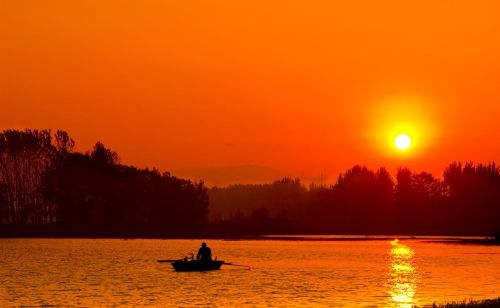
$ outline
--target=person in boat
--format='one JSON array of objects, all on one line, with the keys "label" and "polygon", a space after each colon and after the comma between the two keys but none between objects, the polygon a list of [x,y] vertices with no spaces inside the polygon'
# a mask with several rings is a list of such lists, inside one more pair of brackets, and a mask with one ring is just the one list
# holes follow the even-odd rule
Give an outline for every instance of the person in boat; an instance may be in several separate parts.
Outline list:
[{"label": "person in boat", "polygon": [[206,243],[202,243],[202,245],[199,249],[197,256],[197,260],[198,260],[202,262],[208,262],[212,261],[211,249],[208,247]]}]

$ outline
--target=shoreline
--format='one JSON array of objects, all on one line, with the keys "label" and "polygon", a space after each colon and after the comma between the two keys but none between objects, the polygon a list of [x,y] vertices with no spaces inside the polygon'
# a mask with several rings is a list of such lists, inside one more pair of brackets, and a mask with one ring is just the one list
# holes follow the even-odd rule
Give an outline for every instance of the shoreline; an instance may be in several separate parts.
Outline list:
[{"label": "shoreline", "polygon": [[[480,308],[485,307],[500,307],[500,297],[499,297],[495,299],[475,300],[472,299],[468,301],[464,300],[460,302],[452,302],[444,304],[435,304],[437,303],[422,306],[422,307],[427,308],[427,307],[438,308],[449,308],[472,307]],[[418,306],[414,306],[414,308],[418,308]]]},{"label": "shoreline", "polygon": [[214,240],[240,241],[249,240],[261,241],[265,240],[282,241],[318,241],[322,242],[365,241],[384,241],[397,239],[401,241],[412,240],[416,240],[425,241],[431,243],[436,243],[460,245],[474,245],[495,246],[500,245],[500,241],[492,236],[475,236],[453,235],[360,235],[352,234],[348,235],[338,234],[305,234],[295,235],[291,234],[279,235],[221,235],[198,234],[188,235],[163,235],[153,234],[149,235],[109,234],[87,234],[69,233],[64,235],[51,233],[29,234],[17,233],[19,234],[0,234],[0,239],[80,239],[121,239],[125,240],[142,239],[184,240],[201,240],[205,239]]},{"label": "shoreline", "polygon": [[427,242],[440,243],[448,244],[465,245],[473,245],[494,246],[499,246],[500,244],[500,240],[495,238],[486,238],[482,239],[458,239],[454,240],[454,239],[439,241],[429,241]]}]

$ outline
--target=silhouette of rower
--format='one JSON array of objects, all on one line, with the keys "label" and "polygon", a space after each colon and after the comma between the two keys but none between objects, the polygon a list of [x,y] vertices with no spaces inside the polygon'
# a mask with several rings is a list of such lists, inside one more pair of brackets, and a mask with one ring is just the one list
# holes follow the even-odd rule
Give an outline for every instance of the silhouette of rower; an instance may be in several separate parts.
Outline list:
[{"label": "silhouette of rower", "polygon": [[202,246],[199,248],[197,256],[197,260],[201,261],[202,262],[208,262],[212,260],[211,251],[211,250],[207,245],[206,243],[202,243]]}]

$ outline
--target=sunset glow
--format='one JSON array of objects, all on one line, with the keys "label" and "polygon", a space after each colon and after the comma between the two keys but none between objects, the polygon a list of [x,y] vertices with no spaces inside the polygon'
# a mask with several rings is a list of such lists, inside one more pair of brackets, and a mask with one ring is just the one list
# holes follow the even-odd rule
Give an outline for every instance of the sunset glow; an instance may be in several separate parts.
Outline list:
[{"label": "sunset glow", "polygon": [[500,15],[500,0],[339,1],[131,0],[0,0],[0,307],[144,307],[403,307],[500,307]]},{"label": "sunset glow", "polygon": [[441,120],[436,116],[441,112],[439,108],[431,98],[412,95],[407,95],[403,96],[397,96],[385,97],[374,101],[374,106],[366,112],[367,119],[371,124],[367,129],[366,137],[368,142],[377,151],[373,152],[378,155],[383,159],[405,159],[406,163],[410,163],[414,159],[420,159],[425,158],[430,149],[434,149],[443,137],[440,129],[442,126]]},{"label": "sunset glow", "polygon": [[[86,150],[98,139],[120,153],[124,162],[145,167],[154,167],[183,176],[214,179],[227,168],[256,165],[261,179],[273,180],[262,168],[269,168],[283,175],[317,178],[322,175],[331,183],[342,170],[361,162],[371,166],[387,166],[393,172],[404,157],[406,165],[438,174],[452,160],[492,161],[500,155],[500,136],[496,121],[500,116],[499,92],[500,46],[498,39],[500,2],[488,0],[473,4],[467,1],[422,1],[417,4],[403,1],[364,2],[360,5],[346,1],[327,1],[310,4],[286,1],[271,3],[263,1],[201,3],[197,1],[167,1],[152,0],[145,3],[116,1],[54,2],[50,5],[37,1],[4,1],[0,10],[0,34],[3,40],[0,56],[1,129],[33,127],[66,129],[77,141],[77,149]],[[401,132],[411,136],[413,147],[403,155],[394,149],[394,137]],[[216,184],[229,184],[225,178]]]}]

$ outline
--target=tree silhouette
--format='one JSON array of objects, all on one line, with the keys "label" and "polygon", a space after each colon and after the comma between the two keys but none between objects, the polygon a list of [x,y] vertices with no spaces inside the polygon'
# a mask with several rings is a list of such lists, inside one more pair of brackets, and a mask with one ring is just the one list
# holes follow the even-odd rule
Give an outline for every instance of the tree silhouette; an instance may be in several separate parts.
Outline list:
[{"label": "tree silhouette", "polygon": [[486,165],[480,164],[474,164],[469,162],[464,165],[460,163],[456,162],[449,165],[444,172],[444,180],[449,188],[449,202],[458,227],[471,230],[474,232],[487,232],[493,234],[500,232],[500,169],[494,162]]},{"label": "tree silhouette", "polygon": [[336,182],[330,186],[312,184],[308,189],[297,179],[285,178],[268,184],[250,185],[235,185],[207,190],[204,184],[177,178],[168,172],[162,173],[155,169],[142,169],[121,164],[117,153],[98,141],[88,153],[74,151],[75,143],[65,131],[28,130],[6,130],[0,133],[0,231],[15,234],[19,229],[28,235],[33,234],[103,236],[230,234],[241,236],[252,234],[279,233],[397,234],[447,234],[496,235],[500,233],[500,169],[496,164],[452,163],[445,169],[442,180],[427,172],[416,173],[404,167],[398,169],[394,180],[386,169],[372,170],[364,166],[356,165],[340,174]]},{"label": "tree silhouette", "polygon": [[74,142],[65,131],[58,131],[52,136],[50,130],[29,130],[21,131],[10,130],[0,133],[0,224],[8,226],[34,226],[49,225],[56,230],[78,234],[162,234],[198,230],[206,226],[208,211],[208,194],[203,184],[175,178],[168,173],[162,175],[156,170],[140,169],[119,164],[119,155],[98,141],[89,153],[73,152]]}]

